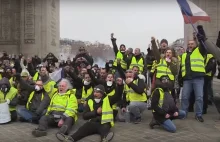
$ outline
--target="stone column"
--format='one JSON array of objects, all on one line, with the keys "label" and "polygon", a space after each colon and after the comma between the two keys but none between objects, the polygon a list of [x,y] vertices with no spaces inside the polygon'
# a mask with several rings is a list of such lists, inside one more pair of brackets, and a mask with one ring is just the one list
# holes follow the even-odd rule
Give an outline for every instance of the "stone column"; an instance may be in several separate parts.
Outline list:
[{"label": "stone column", "polygon": [[55,54],[56,55],[58,55],[59,43],[59,7],[60,5],[59,0],[21,0],[21,11],[22,9],[21,16],[21,53],[32,56],[35,55],[39,55],[40,57],[44,57],[47,53],[51,52]]}]

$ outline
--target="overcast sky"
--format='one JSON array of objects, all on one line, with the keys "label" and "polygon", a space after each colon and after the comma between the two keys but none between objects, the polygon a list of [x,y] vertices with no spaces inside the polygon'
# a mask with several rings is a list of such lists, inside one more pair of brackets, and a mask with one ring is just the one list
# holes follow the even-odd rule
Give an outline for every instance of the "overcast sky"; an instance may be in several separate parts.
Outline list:
[{"label": "overcast sky", "polygon": [[110,38],[110,34],[113,32],[118,40],[117,41],[118,45],[122,43],[129,47],[136,48],[138,47],[142,49],[142,51],[146,49],[150,41],[151,36],[154,36],[159,39],[166,38],[170,43],[174,41],[178,38],[182,38],[184,35],[183,18],[180,10],[176,0],[110,0],[60,0],[60,34],[61,38],[70,38],[76,40],[81,40],[93,42],[98,41],[107,44],[111,44]]}]

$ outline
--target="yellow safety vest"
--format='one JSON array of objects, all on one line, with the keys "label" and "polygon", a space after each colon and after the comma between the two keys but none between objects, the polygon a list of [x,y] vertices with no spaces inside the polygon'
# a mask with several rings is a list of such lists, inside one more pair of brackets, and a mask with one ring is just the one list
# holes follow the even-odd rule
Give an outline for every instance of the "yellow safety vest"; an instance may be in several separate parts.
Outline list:
[{"label": "yellow safety vest", "polygon": [[48,115],[53,111],[64,112],[64,115],[74,118],[75,122],[77,120],[77,116],[78,104],[77,100],[75,96],[76,90],[69,90],[71,91],[67,91],[65,94],[61,95],[58,92],[54,94],[51,100],[49,107],[48,106],[46,115]]},{"label": "yellow safety vest", "polygon": [[[139,101],[143,102],[147,101],[147,97],[145,93],[144,92],[141,94],[136,93],[131,87],[128,87],[127,83],[125,86],[124,92],[125,90],[126,96],[126,101]],[[133,83],[137,85],[138,85],[138,79],[136,80],[134,80]]]},{"label": "yellow safety vest", "polygon": [[57,88],[54,88],[54,87],[56,83],[57,82],[50,80],[52,81],[50,81],[47,83],[43,85],[44,90],[48,93],[49,97],[52,98],[54,94],[57,90]]},{"label": "yellow safety vest", "polygon": [[[35,91],[33,91],[29,96],[26,106],[26,107],[29,111],[29,105],[33,102],[31,102],[33,97],[35,93]],[[43,92],[41,96],[41,102],[43,100],[44,96]]]},{"label": "yellow safety vest", "polygon": [[90,87],[87,91],[86,93],[85,91],[85,87],[83,86],[82,90],[82,94],[81,103],[84,103],[87,98],[91,95],[93,91],[93,87]]},{"label": "yellow safety vest", "polygon": [[[164,98],[164,93],[163,89],[159,88],[155,88],[157,89],[154,89],[153,93],[152,91],[152,96],[154,94],[155,90],[159,90],[160,96],[158,105],[161,109],[163,104]],[[154,112],[155,112],[155,110],[151,110]]]},{"label": "yellow safety vest", "polygon": [[123,59],[123,55],[119,50],[116,56],[116,59],[114,61],[113,66],[117,67],[117,59],[120,59],[120,62],[122,69],[126,70],[127,68],[127,64]]},{"label": "yellow safety vest", "polygon": [[167,64],[167,63],[164,59],[160,59],[159,65],[158,63],[157,65],[157,69],[156,78],[158,78],[158,79],[162,76],[164,75],[169,76],[170,80],[174,81],[172,80],[174,80],[174,76],[171,71]]},{"label": "yellow safety vest", "polygon": [[37,82],[36,81],[38,80],[39,76],[39,72],[36,72],[34,76],[33,77],[33,81]]},{"label": "yellow safety vest", "polygon": [[[7,92],[5,99],[4,97],[4,93],[0,91],[0,100],[2,100],[6,101],[8,99],[11,101],[15,98],[18,92],[18,90],[16,88],[12,87],[11,87],[8,93]],[[10,106],[9,104],[9,110],[12,111],[16,110],[16,107],[14,106]]]},{"label": "yellow safety vest", "polygon": [[0,81],[2,78],[2,76],[0,72]]},{"label": "yellow safety vest", "polygon": [[139,58],[141,59],[138,61],[137,61],[135,56],[133,56],[131,62],[129,69],[131,69],[135,66],[138,66],[139,68],[139,73],[142,73],[144,68],[144,63],[143,58]]},{"label": "yellow safety vest", "polygon": [[157,62],[158,61],[154,60],[152,66],[151,71],[149,72],[154,73],[157,67]]},{"label": "yellow safety vest", "polygon": [[[204,58],[201,54],[198,47],[195,48],[197,49],[193,49],[195,50],[191,53],[190,58],[191,67],[191,71],[196,72],[206,73],[205,72]],[[184,53],[182,56],[181,63],[181,68],[182,76],[183,78],[186,74],[186,65],[185,65],[187,53]]]},{"label": "yellow safety vest", "polygon": [[10,85],[14,87],[13,82],[13,78],[12,76],[9,80]]},{"label": "yellow safety vest", "polygon": [[[101,124],[110,123],[113,128],[114,125],[114,121],[113,110],[110,104],[108,96],[106,96],[103,100],[102,109]],[[88,104],[91,112],[92,111],[94,110],[94,106],[92,105],[94,105],[94,101],[91,99],[89,99]]]},{"label": "yellow safety vest", "polygon": [[[206,61],[205,59],[206,63],[205,61],[205,67],[206,67],[210,59],[214,57],[212,54],[207,54]],[[212,76],[212,71],[209,72],[205,74],[208,76]]]},{"label": "yellow safety vest", "polygon": [[[115,95],[115,89],[113,89],[109,94],[108,92],[107,96],[111,96]],[[112,105],[113,110],[116,110],[117,108],[117,104],[113,104],[115,105]]]}]

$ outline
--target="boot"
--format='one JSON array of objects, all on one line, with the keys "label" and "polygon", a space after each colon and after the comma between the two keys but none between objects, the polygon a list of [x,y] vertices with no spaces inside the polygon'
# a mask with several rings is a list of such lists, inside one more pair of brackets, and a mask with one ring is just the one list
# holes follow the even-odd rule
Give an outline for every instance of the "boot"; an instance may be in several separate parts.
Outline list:
[{"label": "boot", "polygon": [[153,117],[149,125],[151,129],[153,129],[155,125],[160,125]]},{"label": "boot", "polygon": [[32,135],[36,137],[40,137],[45,136],[47,135],[47,131],[36,129],[32,131]]},{"label": "boot", "polygon": [[63,133],[59,133],[59,131],[56,135],[57,139],[61,141],[62,142],[75,142],[73,138],[70,136],[64,135]]}]

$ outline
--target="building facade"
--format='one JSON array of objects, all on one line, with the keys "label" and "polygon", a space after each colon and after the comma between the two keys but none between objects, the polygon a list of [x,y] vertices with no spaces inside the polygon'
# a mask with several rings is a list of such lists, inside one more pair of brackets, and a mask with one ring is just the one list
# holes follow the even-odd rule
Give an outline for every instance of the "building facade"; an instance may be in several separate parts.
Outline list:
[{"label": "building facade", "polygon": [[60,17],[59,12],[60,14],[60,0],[0,0],[0,51],[6,51],[10,54],[17,54],[21,53],[27,56],[38,55],[43,58],[47,53],[51,52],[58,56],[59,49],[60,29],[60,25],[59,21]]},{"label": "building facade", "polygon": [[[218,33],[220,30],[220,0],[190,0],[194,3],[199,7],[205,11],[210,17],[211,18],[211,22],[207,22],[199,21],[199,22],[195,24],[195,26],[199,24],[203,25],[204,28],[207,36],[209,39],[215,43],[216,43],[216,38],[217,40]],[[191,25],[184,25],[187,27],[185,27],[187,31],[188,36],[192,38],[193,29]]]}]

